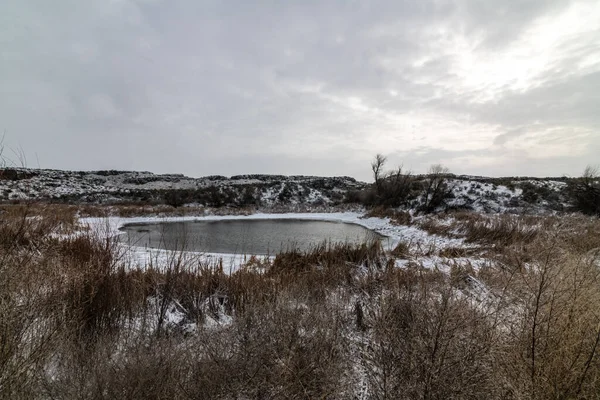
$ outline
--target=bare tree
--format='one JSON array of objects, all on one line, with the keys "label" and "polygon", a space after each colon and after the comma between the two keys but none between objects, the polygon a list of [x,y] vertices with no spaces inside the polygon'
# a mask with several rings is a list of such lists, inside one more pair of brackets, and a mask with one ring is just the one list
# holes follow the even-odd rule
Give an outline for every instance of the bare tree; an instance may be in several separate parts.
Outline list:
[{"label": "bare tree", "polygon": [[385,191],[386,195],[385,204],[390,206],[395,207],[405,204],[410,196],[411,192],[411,186],[413,181],[413,177],[410,171],[404,171],[402,166],[400,166],[395,170],[386,175],[386,180],[388,184]]},{"label": "bare tree", "polygon": [[600,178],[600,167],[598,166],[594,166],[588,165],[585,169],[582,176],[582,179],[586,185],[593,185],[597,183],[597,182]]},{"label": "bare tree", "polygon": [[444,200],[450,192],[451,190],[447,183],[447,178],[450,172],[449,169],[439,164],[433,164],[428,171],[428,180],[423,198],[423,210],[429,212],[433,211],[436,208],[443,204]]},{"label": "bare tree", "polygon": [[378,196],[381,196],[382,190],[383,168],[387,160],[387,158],[381,154],[379,152],[375,157],[371,164],[371,166],[373,173],[375,183]]},{"label": "bare tree", "polygon": [[579,211],[586,214],[600,215],[600,168],[597,166],[587,166],[585,169],[581,178],[573,180],[570,185],[569,192],[574,207]]},{"label": "bare tree", "polygon": [[405,205],[410,194],[413,178],[410,172],[404,172],[402,166],[397,167],[396,169],[388,172],[383,171],[384,166],[388,159],[381,154],[377,154],[371,164],[372,169],[375,182],[375,197],[371,199],[370,204],[394,207]]}]

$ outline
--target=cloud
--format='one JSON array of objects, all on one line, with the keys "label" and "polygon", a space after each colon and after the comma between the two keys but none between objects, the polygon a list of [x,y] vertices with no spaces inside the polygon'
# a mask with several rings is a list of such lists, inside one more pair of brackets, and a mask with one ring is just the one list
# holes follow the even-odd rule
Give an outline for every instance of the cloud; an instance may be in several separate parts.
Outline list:
[{"label": "cloud", "polygon": [[13,0],[0,4],[0,45],[4,78],[0,88],[0,128],[6,131],[6,144],[38,155],[42,167],[76,169],[117,168],[186,173],[193,176],[255,172],[332,175],[343,174],[369,180],[369,160],[377,151],[392,155],[390,159],[423,173],[430,164],[441,162],[462,173],[542,175],[578,174],[586,164],[597,163],[595,152],[600,146],[598,105],[600,101],[600,5],[594,1],[507,1],[496,4],[472,0],[401,2],[316,2],[277,3],[149,0],[24,2]]}]

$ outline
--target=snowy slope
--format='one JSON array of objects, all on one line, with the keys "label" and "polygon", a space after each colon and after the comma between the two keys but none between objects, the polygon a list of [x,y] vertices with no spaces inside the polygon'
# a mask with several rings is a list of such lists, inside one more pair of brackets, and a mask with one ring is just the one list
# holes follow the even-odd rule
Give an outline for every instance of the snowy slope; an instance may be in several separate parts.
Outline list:
[{"label": "snowy slope", "polygon": [[[173,205],[181,205],[191,203],[219,207],[224,205],[269,207],[280,205],[322,205],[327,206],[341,204],[349,192],[354,192],[367,188],[368,184],[349,177],[331,177],[263,175],[212,176],[193,178],[178,174],[154,174],[150,172],[118,171],[69,171],[11,168],[0,170],[0,201],[37,200],[58,200],[68,202],[87,202],[100,203],[123,202],[165,203]],[[518,212],[554,212],[568,209],[568,203],[564,192],[567,186],[567,180],[563,178],[542,179],[536,178],[490,178],[471,176],[451,176],[447,181],[452,193],[446,200],[446,206],[455,209],[463,209],[489,213]],[[166,192],[179,192],[171,196]],[[425,175],[418,179],[428,179]]]},{"label": "snowy slope", "polygon": [[264,205],[272,205],[277,203],[296,204],[328,204],[341,201],[346,191],[364,188],[365,184],[348,177],[281,176],[277,175],[240,175],[231,177],[213,176],[194,178],[176,174],[157,175],[149,172],[103,171],[84,172],[80,171],[40,170],[12,168],[0,170],[0,200],[61,199],[71,201],[79,201],[106,202],[124,200],[146,200],[154,198],[144,196],[163,191],[176,190],[211,194],[215,191],[224,196],[225,191],[233,197],[251,196],[250,202],[254,198]]}]

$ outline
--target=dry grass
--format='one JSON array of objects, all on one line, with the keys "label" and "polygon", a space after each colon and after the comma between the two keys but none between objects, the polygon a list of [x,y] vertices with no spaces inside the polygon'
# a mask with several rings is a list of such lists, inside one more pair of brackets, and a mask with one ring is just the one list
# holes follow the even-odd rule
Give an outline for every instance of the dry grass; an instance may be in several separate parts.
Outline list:
[{"label": "dry grass", "polygon": [[446,247],[439,250],[438,253],[439,257],[454,258],[468,257],[478,253],[480,250],[476,248],[456,247]]},{"label": "dry grass", "polygon": [[[65,235],[76,228],[81,209],[30,205],[6,207],[0,215],[0,398],[114,399],[355,398],[363,387],[368,398],[539,399],[597,398],[600,387],[600,312],[599,220],[580,217],[515,217],[455,216],[451,223],[437,223],[494,252],[490,265],[477,271],[468,266],[454,266],[449,274],[414,267],[394,268],[394,258],[410,256],[410,246],[405,245],[388,254],[376,243],[355,246],[322,244],[307,252],[288,251],[270,260],[251,259],[248,267],[226,275],[218,265],[199,262],[192,266],[173,256],[167,269],[137,269],[125,264],[115,242],[93,232]],[[438,252],[443,257],[468,257],[473,250],[457,247]]]},{"label": "dry grass", "polygon": [[366,217],[389,218],[392,224],[410,226],[412,223],[412,217],[409,212],[396,210],[387,207],[379,206],[371,209],[366,215]]},{"label": "dry grass", "polygon": [[410,250],[411,244],[403,241],[400,241],[391,252],[391,254],[393,257],[401,259],[406,258],[410,255]]}]

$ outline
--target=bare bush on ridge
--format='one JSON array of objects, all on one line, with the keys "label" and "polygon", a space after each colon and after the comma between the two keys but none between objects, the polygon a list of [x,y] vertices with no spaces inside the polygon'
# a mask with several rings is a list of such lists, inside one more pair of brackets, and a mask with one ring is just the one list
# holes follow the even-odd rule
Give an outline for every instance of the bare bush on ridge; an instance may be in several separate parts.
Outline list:
[{"label": "bare bush on ridge", "polygon": [[438,164],[431,166],[427,174],[423,176],[415,176],[409,171],[405,171],[401,165],[392,171],[384,171],[387,158],[381,154],[377,154],[371,164],[374,180],[374,184],[359,195],[354,193],[349,194],[349,200],[359,201],[368,206],[397,208],[402,207],[413,207],[420,211],[430,213],[443,207],[447,198],[452,194],[452,188],[448,185],[449,169]]},{"label": "bare bush on ridge", "polygon": [[598,167],[587,166],[582,175],[582,177],[571,182],[569,188],[569,193],[572,199],[573,204],[576,210],[586,214],[595,215],[600,216],[600,171]]}]

